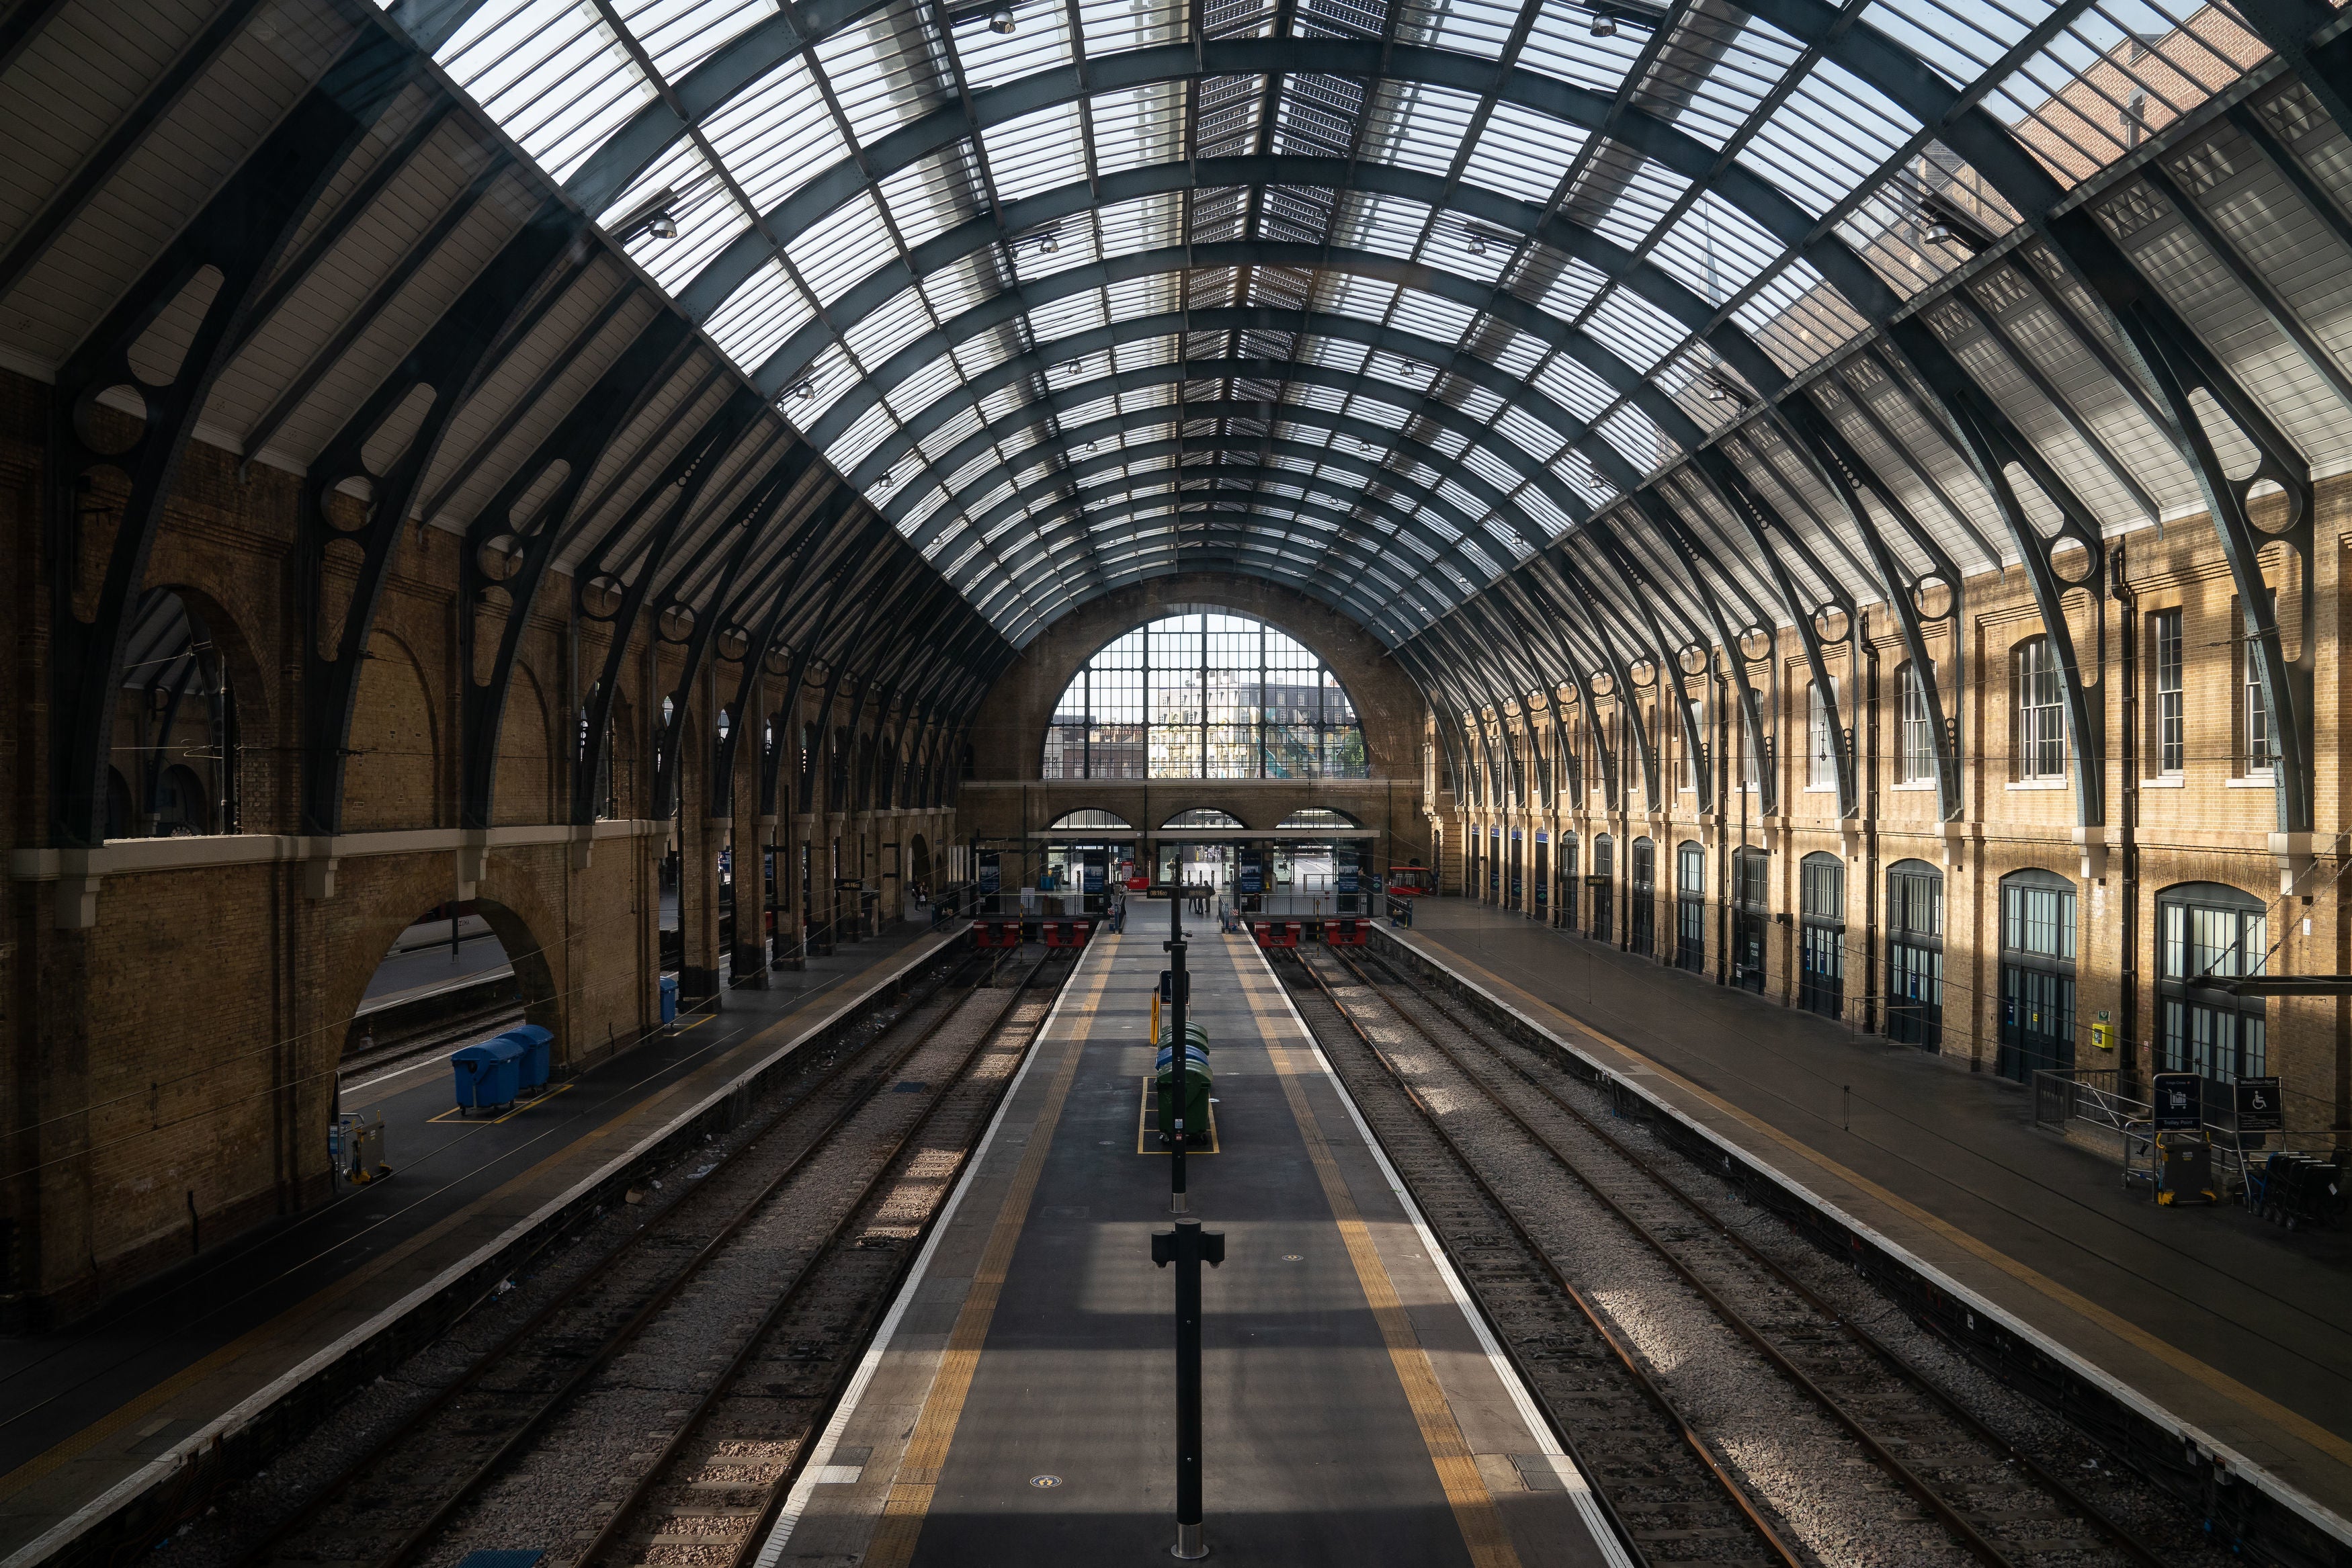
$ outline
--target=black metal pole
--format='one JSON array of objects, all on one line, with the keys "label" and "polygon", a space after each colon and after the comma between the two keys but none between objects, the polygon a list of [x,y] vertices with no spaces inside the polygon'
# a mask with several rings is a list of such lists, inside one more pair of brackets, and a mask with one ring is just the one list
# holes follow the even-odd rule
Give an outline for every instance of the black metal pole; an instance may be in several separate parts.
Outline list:
[{"label": "black metal pole", "polygon": [[1183,1560],[1197,1560],[1209,1554],[1202,1536],[1203,1513],[1202,1454],[1202,1263],[1219,1266],[1224,1259],[1224,1235],[1202,1231],[1196,1218],[1177,1218],[1174,1231],[1153,1235],[1153,1257],[1156,1266],[1176,1265],[1177,1436],[1177,1542],[1171,1554]]},{"label": "black metal pole", "polygon": [[[1171,1070],[1175,1089],[1173,1104],[1180,1109],[1185,1102],[1188,1078],[1186,1020],[1188,982],[1186,966],[1187,945],[1182,933],[1180,898],[1171,898],[1171,939],[1165,945],[1171,956],[1170,1011]],[[1173,1117],[1171,1131],[1171,1212],[1181,1214],[1188,1210],[1186,1160],[1187,1132],[1181,1115]]]}]

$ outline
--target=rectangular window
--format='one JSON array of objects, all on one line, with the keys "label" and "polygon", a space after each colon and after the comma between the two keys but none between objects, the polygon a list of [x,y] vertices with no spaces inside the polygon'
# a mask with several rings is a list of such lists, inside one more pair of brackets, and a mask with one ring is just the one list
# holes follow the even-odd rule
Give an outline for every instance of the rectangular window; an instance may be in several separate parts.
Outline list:
[{"label": "rectangular window", "polygon": [[1687,743],[1687,737],[1691,733],[1700,732],[1701,716],[1696,710],[1696,704],[1689,699],[1684,699],[1684,706],[1688,720],[1684,730],[1685,745],[1682,789],[1686,792],[1696,792],[1698,788],[1698,755]]},{"label": "rectangular window", "polygon": [[2017,765],[2019,779],[2025,781],[2063,779],[2066,771],[2063,684],[2054,650],[2047,638],[2036,638],[2020,645],[2017,653]]},{"label": "rectangular window", "polygon": [[1924,684],[1915,667],[1907,664],[1902,669],[1901,692],[1899,782],[1912,785],[1934,780],[1937,768],[1936,747]]},{"label": "rectangular window", "polygon": [[1835,677],[1831,677],[1825,697],[1819,683],[1808,684],[1809,704],[1807,789],[1834,789],[1838,783],[1836,735],[1830,709],[1837,695]]},{"label": "rectangular window", "polygon": [[2182,641],[2182,611],[2175,609],[2158,612],[2150,616],[2151,647],[2154,684],[2154,752],[2158,776],[2179,776],[2184,771],[2185,753]]},{"label": "rectangular window", "polygon": [[2273,762],[2270,728],[2270,708],[2265,697],[2259,661],[2253,657],[2252,644],[2247,648],[2244,703],[2245,724],[2244,750],[2247,775],[2255,776],[2271,773]]}]

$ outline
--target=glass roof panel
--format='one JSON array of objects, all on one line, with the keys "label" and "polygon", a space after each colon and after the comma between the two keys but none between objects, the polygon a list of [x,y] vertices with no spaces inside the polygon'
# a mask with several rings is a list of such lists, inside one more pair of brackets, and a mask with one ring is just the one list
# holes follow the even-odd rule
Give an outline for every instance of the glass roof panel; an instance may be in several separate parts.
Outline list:
[{"label": "glass roof panel", "polygon": [[[776,0],[453,0],[467,15],[436,53],[451,78],[559,181],[580,172],[604,224],[657,286],[699,305],[709,336],[842,465],[890,471],[869,492],[946,561],[961,522],[1013,495],[1013,464],[1033,489],[986,526],[1065,518],[949,562],[1003,624],[1028,626],[1111,565],[1085,510],[1136,504],[1138,476],[1177,471],[1166,452],[1090,473],[1079,503],[1061,469],[1166,443],[1183,403],[1186,474],[1218,472],[1242,510],[1270,505],[1268,528],[1318,528],[1286,508],[1390,507],[1414,522],[1361,523],[1362,549],[1428,587],[1397,614],[1412,625],[1524,548],[1517,535],[1563,536],[1619,494],[1607,475],[1654,474],[1682,449],[1642,408],[1712,431],[1767,395],[1756,350],[1789,375],[1812,371],[1877,329],[1832,281],[1872,276],[1899,298],[1931,296],[2047,192],[1996,190],[1963,152],[1962,106],[1979,101],[2063,188],[2097,177],[2265,58],[2232,11],[2179,0],[1892,0],[1761,19],[1725,0],[1623,7],[1597,37],[1591,10],[1494,0],[1086,0],[993,10],[886,0],[832,28],[808,10],[786,32]],[[1386,78],[1293,75],[1276,33],[1396,46]],[[2048,369],[2112,444],[2149,440],[2126,393],[2068,362]],[[2234,243],[2273,273],[2297,247],[2237,195],[2220,206]],[[2182,271],[2168,287],[2187,300],[2214,267],[2197,244],[2149,233],[2129,248]],[[1178,359],[1253,361],[1244,371],[1118,388],[1105,379]],[[1277,495],[1261,473],[1302,469],[1301,452],[1331,454],[1314,501]],[[1140,69],[1131,52],[1198,37],[1224,51],[1203,77],[1175,49]],[[1485,540],[1428,570],[1415,529],[1453,539],[1457,517]],[[726,47],[757,27],[763,67],[730,77]],[[675,107],[694,118],[685,134],[648,134]],[[1265,423],[1246,409],[1265,402],[1315,416]],[[2079,467],[2085,444],[2063,430],[2047,437]],[[1010,586],[1015,559],[1038,591]]]}]

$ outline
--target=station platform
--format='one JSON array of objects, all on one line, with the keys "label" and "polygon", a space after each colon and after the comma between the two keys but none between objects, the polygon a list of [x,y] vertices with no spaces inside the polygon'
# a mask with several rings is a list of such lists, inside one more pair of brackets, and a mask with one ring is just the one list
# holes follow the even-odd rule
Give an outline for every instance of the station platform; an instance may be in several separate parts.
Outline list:
[{"label": "station platform", "polygon": [[772,989],[724,990],[718,1011],[690,1014],[670,1031],[591,1067],[548,1096],[503,1117],[455,1117],[447,1054],[345,1079],[341,1106],[382,1112],[392,1176],[217,1246],[54,1334],[0,1338],[0,1561],[5,1560],[167,1456],[424,1285],[457,1267],[742,1074],[854,1012],[962,932],[908,921],[880,936],[771,977]]},{"label": "station platform", "polygon": [[2352,1239],[2341,1230],[2285,1232],[2234,1207],[2161,1207],[2123,1187],[2116,1163],[2032,1125],[2027,1090],[1961,1061],[1900,1044],[1470,900],[1417,899],[1412,928],[1380,931],[1546,1028],[1768,1168],[2026,1326],[2049,1345],[2203,1437],[2207,1450],[2236,1455],[2329,1517],[2328,1532],[2352,1542]]},{"label": "station platform", "polygon": [[[1143,904],[1125,935],[1094,939],[755,1560],[759,1568],[858,1563],[869,1568],[1163,1561],[1174,1539],[1173,1273],[1150,1262],[1151,1235],[1170,1228],[1169,1157],[1146,1131],[1150,998],[1164,963],[1165,904]],[[1211,928],[1191,934],[1192,1017],[1208,1029],[1215,1082],[1215,1153],[1187,1155],[1191,1210],[1226,1239],[1226,1261],[1203,1281],[1206,1538],[1217,1562],[1235,1564],[1397,1563],[1541,1568],[1623,1563],[1591,1495],[1492,1342],[1250,939]]]}]

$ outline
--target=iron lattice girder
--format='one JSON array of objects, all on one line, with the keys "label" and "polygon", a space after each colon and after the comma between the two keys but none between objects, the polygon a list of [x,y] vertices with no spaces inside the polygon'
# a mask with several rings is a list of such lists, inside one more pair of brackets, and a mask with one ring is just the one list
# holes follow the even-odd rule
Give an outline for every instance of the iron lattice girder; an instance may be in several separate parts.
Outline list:
[{"label": "iron lattice girder", "polygon": [[1756,761],[1760,803],[1768,815],[1777,812],[1778,790],[1773,770],[1764,761],[1768,754],[1767,735],[1759,693],[1748,679],[1746,656],[1700,562],[1705,559],[1718,574],[1722,570],[1688,526],[1656,490],[1636,492],[1629,500],[1639,517],[1649,525],[1681,568],[1703,608],[1723,652],[1727,672],[1738,688],[1739,711],[1750,758]]},{"label": "iron lattice girder", "polygon": [[[712,814],[721,814],[731,799],[735,760],[751,712],[753,697],[771,651],[777,646],[783,625],[803,601],[800,590],[814,593],[822,580],[815,572],[803,572],[797,587],[780,583],[759,622],[750,629],[731,711],[740,717],[721,741],[713,772],[711,796]],[[793,536],[776,553],[778,560],[791,559],[796,567],[810,542],[823,543],[855,507],[855,496],[845,487],[835,486],[815,500],[804,517],[793,527]],[[771,771],[763,768],[759,782],[761,813],[773,811]],[[763,724],[773,720],[762,714]]]},{"label": "iron lattice girder", "polygon": [[1691,760],[1692,775],[1702,810],[1713,801],[1711,771],[1700,720],[1685,693],[1676,649],[1658,618],[1658,607],[1664,596],[1645,569],[1604,523],[1590,531],[1601,554],[1619,577],[1648,629],[1654,685],[1662,698],[1671,698]]}]

